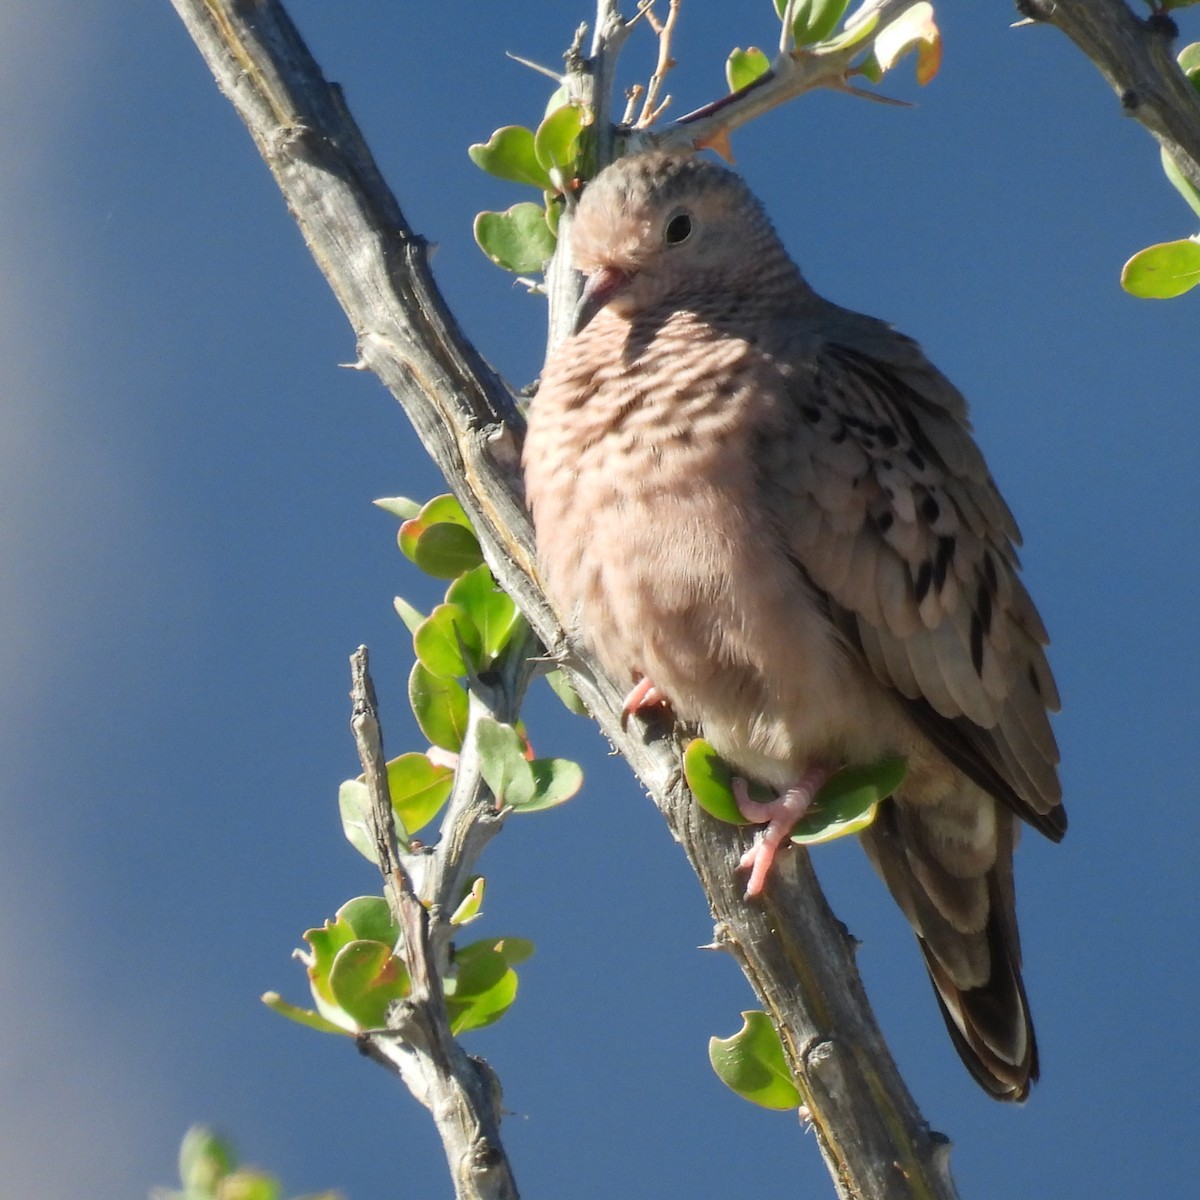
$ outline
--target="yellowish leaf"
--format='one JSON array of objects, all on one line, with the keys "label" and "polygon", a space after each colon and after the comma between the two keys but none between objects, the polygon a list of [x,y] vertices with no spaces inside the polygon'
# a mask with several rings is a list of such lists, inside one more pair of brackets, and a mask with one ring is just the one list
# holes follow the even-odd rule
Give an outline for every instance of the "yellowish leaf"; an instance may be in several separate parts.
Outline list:
[{"label": "yellowish leaf", "polygon": [[909,50],[915,50],[917,55],[916,74],[918,83],[923,86],[929,83],[936,75],[941,63],[942,49],[940,33],[935,22],[933,6],[926,0],[919,0],[877,35],[874,46],[875,57],[883,71],[890,70]]}]

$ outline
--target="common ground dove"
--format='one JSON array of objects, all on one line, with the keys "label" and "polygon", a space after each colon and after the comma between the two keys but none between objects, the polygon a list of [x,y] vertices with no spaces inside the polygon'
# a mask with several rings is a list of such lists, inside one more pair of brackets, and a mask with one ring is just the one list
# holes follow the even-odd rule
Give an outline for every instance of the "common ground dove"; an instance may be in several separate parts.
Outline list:
[{"label": "common ground dove", "polygon": [[[1021,975],[1012,868],[1016,815],[1056,841],[1065,833],[1056,744],[1046,715],[1059,701],[1043,650],[1048,635],[1017,573],[1017,527],[972,438],[964,400],[911,340],[878,321],[817,297],[786,253],[761,206],[735,174],[702,158],[656,154],[623,159],[602,172],[583,192],[574,226],[574,262],[587,278],[574,332],[551,354],[533,403],[524,454],[527,490],[546,587],[562,619],[613,675],[630,683],[629,711],[662,703],[699,728],[740,776],[737,789],[745,816],[769,823],[748,859],[751,894],[761,890],[773,855],[824,779],[837,767],[905,755],[907,778],[862,837],[866,851],[916,932],[955,1047],[978,1082],[997,1099],[1022,1100],[1038,1075],[1038,1054]],[[749,801],[745,780],[759,781],[780,792],[773,806]]]}]

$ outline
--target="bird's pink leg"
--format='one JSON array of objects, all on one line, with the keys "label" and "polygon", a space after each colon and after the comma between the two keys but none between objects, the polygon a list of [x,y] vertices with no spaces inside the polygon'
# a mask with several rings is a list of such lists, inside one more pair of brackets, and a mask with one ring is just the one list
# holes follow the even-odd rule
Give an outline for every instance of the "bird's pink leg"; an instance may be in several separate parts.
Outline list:
[{"label": "bird's pink leg", "polygon": [[669,703],[667,696],[655,686],[649,678],[643,676],[625,698],[623,704],[621,721],[622,727],[626,724],[630,716],[641,713],[647,709],[655,707],[666,707]]},{"label": "bird's pink leg", "polygon": [[809,768],[796,783],[785,791],[773,802],[765,803],[751,799],[747,782],[738,776],[733,779],[732,787],[739,810],[750,822],[767,825],[740,861],[737,870],[750,869],[745,895],[749,899],[761,894],[777,851],[783,845],[796,825],[807,813],[817,792],[832,773],[830,768],[815,766]]}]

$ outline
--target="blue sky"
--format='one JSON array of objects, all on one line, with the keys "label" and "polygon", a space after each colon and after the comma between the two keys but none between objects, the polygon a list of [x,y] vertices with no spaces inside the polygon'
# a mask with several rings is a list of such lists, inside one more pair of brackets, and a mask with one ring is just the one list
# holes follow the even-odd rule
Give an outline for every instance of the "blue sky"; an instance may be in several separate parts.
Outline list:
[{"label": "blue sky", "polygon": [[[191,1120],[214,1121],[296,1192],[337,1185],[348,1197],[449,1195],[441,1153],[423,1110],[346,1042],[300,1031],[258,1005],[268,987],[304,999],[302,970],[288,958],[302,931],[378,881],[340,836],[335,788],[357,769],[347,727],[348,653],[369,643],[391,752],[419,746],[403,700],[411,654],[391,596],[427,603],[433,591],[400,556],[375,496],[441,491],[395,403],[373,378],[343,369],[355,346],[262,164],[165,0],[96,5],[10,0],[0,11],[0,94],[7,165],[0,193],[0,750],[0,909],[1,1163],[12,1196],[127,1198],[172,1180],[177,1142]],[[973,1086],[948,1044],[911,937],[855,845],[822,848],[816,861],[835,908],[864,944],[859,959],[882,1022],[927,1119],[951,1136],[963,1195],[1116,1198],[1187,1193],[1199,1068],[1195,770],[1200,419],[1195,364],[1197,298],[1140,303],[1118,289],[1120,263],[1141,246],[1193,233],[1195,219],[1159,173],[1156,148],[1076,51],[1053,29],[1010,30],[1007,5],[944,4],[944,71],[919,95],[904,67],[887,89],[918,104],[905,110],[822,94],[771,115],[734,139],[739,163],[817,289],[912,333],[971,400],[980,443],[1026,534],[1026,578],[1046,618],[1065,709],[1058,723],[1071,830],[1062,847],[1025,837],[1017,872],[1028,981],[1043,1050],[1044,1080],[1022,1110],[995,1105]],[[538,943],[510,1017],[469,1040],[504,1079],[508,1144],[526,1195],[828,1195],[813,1138],[727,1094],[706,1066],[707,1037],[732,1032],[752,997],[729,960],[696,950],[711,934],[705,902],[655,812],[594,730],[540,695],[527,714],[539,753],[577,757],[589,772],[585,793],[563,809],[513,822],[488,852],[486,932],[523,934]],[[472,246],[472,215],[523,197],[472,167],[464,150],[500,124],[537,120],[546,82],[503,57],[506,49],[553,65],[586,9],[561,3],[482,6],[293,0],[292,11],[330,77],[339,80],[412,224],[440,246],[434,265],[453,307],[486,356],[518,387],[538,373],[542,312]],[[681,112],[716,94],[727,49],[774,38],[768,0],[686,6],[671,86]],[[634,40],[625,66],[644,72],[651,47]]]}]

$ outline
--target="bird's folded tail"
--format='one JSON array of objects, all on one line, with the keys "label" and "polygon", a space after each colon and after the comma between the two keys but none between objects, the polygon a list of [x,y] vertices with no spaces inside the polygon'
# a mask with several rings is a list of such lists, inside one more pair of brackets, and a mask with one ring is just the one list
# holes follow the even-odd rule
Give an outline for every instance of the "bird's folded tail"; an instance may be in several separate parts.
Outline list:
[{"label": "bird's folded tail", "polygon": [[978,1083],[998,1101],[1025,1101],[1031,1085],[1039,1076],[1038,1050],[1020,970],[994,920],[990,920],[987,935],[991,957],[991,975],[986,985],[961,990],[920,938],[925,960],[948,1031],[960,1057]]},{"label": "bird's folded tail", "polygon": [[1013,828],[1011,814],[997,805],[995,856],[991,866],[977,874],[964,873],[962,865],[948,859],[949,846],[939,845],[926,826],[926,814],[893,798],[882,806],[876,820],[861,836],[865,849],[916,932],[948,1031],[963,1062],[981,1087],[999,1101],[1024,1101],[1039,1072],[1037,1045],[1022,978],[1012,881]]}]

